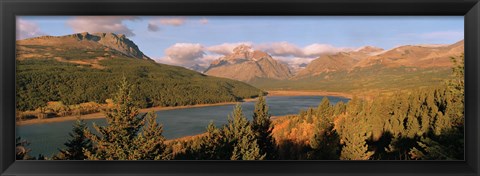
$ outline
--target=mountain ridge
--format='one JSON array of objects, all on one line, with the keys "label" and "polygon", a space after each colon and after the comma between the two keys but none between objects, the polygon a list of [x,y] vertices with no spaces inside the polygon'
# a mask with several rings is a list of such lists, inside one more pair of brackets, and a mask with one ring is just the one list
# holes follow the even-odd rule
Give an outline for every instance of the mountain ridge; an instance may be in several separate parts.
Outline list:
[{"label": "mountain ridge", "polygon": [[252,50],[252,48],[246,45],[240,45],[235,48],[231,54],[222,57],[212,62],[208,68],[204,72],[205,74],[215,76],[228,78],[242,81],[249,82],[257,78],[283,79],[287,79],[293,75],[291,71],[286,64],[280,62],[271,57],[270,55],[265,52],[257,50]]}]

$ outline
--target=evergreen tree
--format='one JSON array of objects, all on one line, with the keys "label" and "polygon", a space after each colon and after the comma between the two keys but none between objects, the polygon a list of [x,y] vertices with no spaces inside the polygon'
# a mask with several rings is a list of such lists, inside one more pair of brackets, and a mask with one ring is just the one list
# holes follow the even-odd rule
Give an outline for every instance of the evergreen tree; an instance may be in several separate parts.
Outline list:
[{"label": "evergreen tree", "polygon": [[224,129],[226,138],[227,138],[229,146],[233,147],[232,153],[230,159],[233,160],[261,160],[265,159],[266,155],[267,154],[261,153],[260,148],[257,142],[256,136],[251,126],[246,118],[243,114],[242,109],[240,104],[237,104],[235,107],[231,117],[229,117],[228,124]]},{"label": "evergreen tree", "polygon": [[226,139],[222,133],[222,130],[216,127],[213,122],[210,122],[208,126],[207,127],[207,131],[206,136],[202,138],[201,147],[200,153],[199,151],[197,155],[201,155],[197,158],[201,159],[208,160],[226,160],[230,159],[231,153],[228,152],[226,145]]},{"label": "evergreen tree", "polygon": [[273,126],[272,128],[270,117],[272,116],[269,113],[265,98],[260,94],[256,103],[254,111],[252,124],[252,128],[256,136],[257,141],[260,149],[260,153],[266,154],[266,159],[277,159],[276,152],[277,154],[276,147],[276,143],[272,135]]},{"label": "evergreen tree", "polygon": [[367,105],[363,100],[359,100],[354,97],[352,100],[352,104],[348,103],[347,108],[348,113],[342,126],[340,127],[342,131],[341,136],[341,140],[343,141],[344,145],[341,151],[340,159],[345,160],[368,160],[374,153],[371,151],[369,151],[368,145],[365,141],[371,137],[371,131],[370,127],[366,121],[367,117],[365,112]]},{"label": "evergreen tree", "polygon": [[136,158],[139,158],[143,160],[159,160],[164,159],[168,156],[163,152],[166,150],[165,139],[162,134],[163,133],[163,129],[162,125],[161,125],[156,122],[157,116],[155,112],[150,112],[145,116],[146,123],[141,132],[138,136],[134,142],[137,145],[138,149]]},{"label": "evergreen tree", "polygon": [[92,144],[90,140],[91,139],[86,138],[85,133],[87,129],[86,125],[83,120],[78,119],[73,126],[72,132],[68,134],[72,137],[65,143],[64,144],[67,148],[60,151],[57,155],[52,158],[55,160],[85,160],[86,158],[85,153],[84,155],[84,150],[87,150],[91,151],[92,149]]},{"label": "evergreen tree", "polygon": [[315,133],[311,139],[309,144],[311,149],[308,153],[308,159],[321,160],[338,160],[340,155],[340,139],[335,129],[333,129],[333,125],[330,125],[325,128],[321,128],[318,124],[316,130],[315,128]]},{"label": "evergreen tree", "polygon": [[[149,118],[144,118],[147,114],[139,116],[138,110],[135,106],[131,96],[131,86],[124,77],[119,87],[119,90],[114,100],[115,104],[113,108],[107,109],[105,113],[107,124],[106,126],[98,126],[94,123],[94,127],[100,135],[93,134],[89,131],[86,131],[86,135],[92,142],[95,146],[93,150],[84,150],[88,160],[136,160],[159,159],[164,147],[162,143],[164,138],[161,135],[161,128],[154,120],[155,116],[150,113]],[[148,125],[140,135],[139,134],[140,129],[145,125],[145,120],[149,121]],[[142,143],[146,145],[138,144]]]},{"label": "evergreen tree", "polygon": [[323,98],[317,109],[317,115],[316,113],[317,119],[321,120],[332,121],[333,121],[333,110],[332,108],[329,100],[328,97],[323,97]]}]

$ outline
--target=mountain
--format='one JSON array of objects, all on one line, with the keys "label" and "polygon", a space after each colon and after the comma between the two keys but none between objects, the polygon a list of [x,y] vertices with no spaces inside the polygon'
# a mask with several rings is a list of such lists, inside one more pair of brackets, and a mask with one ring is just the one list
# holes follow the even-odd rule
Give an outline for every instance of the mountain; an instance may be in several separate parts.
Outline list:
[{"label": "mountain", "polygon": [[324,73],[339,71],[348,70],[352,68],[360,61],[370,56],[383,51],[383,49],[375,47],[369,46],[365,46],[354,51],[346,52],[341,52],[327,55],[323,55],[309,63],[305,69],[301,70],[295,75],[294,79],[298,79],[306,77],[315,76]]},{"label": "mountain", "polygon": [[207,68],[198,64],[195,64],[189,67],[188,68],[188,69],[193,70],[198,72],[203,73]]},{"label": "mountain", "polygon": [[287,79],[293,75],[287,65],[276,60],[266,53],[262,51],[256,50],[253,51],[250,46],[241,45],[233,49],[233,53],[220,58],[212,63],[209,67],[205,72],[208,76],[209,75],[220,77],[229,78],[246,82],[250,82],[258,78],[266,78],[280,80]]},{"label": "mountain", "polygon": [[[55,57],[54,53],[63,53],[68,50],[84,50],[88,54],[92,55],[96,54],[100,54],[100,56],[121,55],[139,59],[152,60],[142,52],[135,43],[122,34],[108,33],[89,33],[85,32],[83,33],[79,33],[63,36],[44,36],[22,40],[17,41],[18,50],[21,52],[24,50],[28,50],[32,51],[32,49],[51,49],[44,55],[48,57]],[[28,58],[33,55],[22,55],[23,57]],[[85,54],[82,54],[82,56],[89,57]],[[104,53],[94,53],[97,51]]]},{"label": "mountain", "polygon": [[372,47],[364,47],[354,51],[337,53],[328,55],[324,55],[314,60],[304,69],[299,71],[297,75],[287,80],[282,80],[260,79],[250,83],[250,84],[265,90],[316,90],[336,92],[346,92],[362,94],[376,94],[382,92],[402,91],[420,87],[426,87],[444,84],[446,80],[450,78],[453,64],[451,57],[459,57],[464,51],[464,40],[448,45],[407,45],[398,47],[388,50]]},{"label": "mountain", "polygon": [[449,57],[457,56],[464,51],[464,41],[463,40],[451,45],[407,45],[394,48],[390,50],[385,51],[381,53],[367,58],[359,62],[355,67],[367,67],[378,64],[388,67],[398,67],[403,66],[423,68],[442,67],[450,67],[452,64]]},{"label": "mountain", "polygon": [[141,108],[156,106],[177,106],[239,101],[245,98],[251,98],[257,96],[261,90],[242,82],[228,79],[209,76],[182,67],[160,64],[151,60],[138,49],[137,45],[123,35],[119,35],[111,33],[93,34],[84,33],[57,37],[47,36],[17,41],[16,84],[17,109],[21,111],[32,110],[46,106],[47,102],[54,101],[60,101],[67,105],[75,105],[87,102],[105,103],[105,99],[110,99],[114,96],[121,78],[125,76],[133,86],[131,90],[134,101]]},{"label": "mountain", "polygon": [[337,53],[328,55],[324,55],[314,60],[304,69],[294,76],[294,79],[300,79],[319,75],[323,73],[339,71],[350,71],[356,68],[366,68],[378,65],[382,67],[396,68],[397,67],[414,67],[418,68],[451,67],[452,63],[449,57],[457,56],[464,51],[464,41],[462,40],[454,44],[448,45],[406,45],[387,50],[370,46],[363,47],[354,51]]}]

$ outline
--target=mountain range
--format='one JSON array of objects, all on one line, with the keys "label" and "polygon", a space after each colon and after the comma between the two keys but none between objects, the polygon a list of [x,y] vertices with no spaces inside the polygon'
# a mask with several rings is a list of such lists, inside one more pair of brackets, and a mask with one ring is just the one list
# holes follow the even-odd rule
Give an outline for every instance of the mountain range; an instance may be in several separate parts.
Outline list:
[{"label": "mountain range", "polygon": [[309,63],[305,63],[293,69],[286,64],[274,58],[266,52],[252,49],[245,45],[241,45],[235,48],[232,54],[226,55],[212,62],[204,73],[209,75],[228,78],[243,81],[264,88],[263,84],[256,84],[263,81],[268,80],[276,82],[282,81],[310,79],[322,75],[327,78],[334,79],[333,73],[351,73],[357,70],[386,69],[407,68],[416,71],[428,70],[432,68],[437,68],[441,70],[452,67],[451,57],[459,56],[464,50],[464,41],[462,40],[450,45],[409,45],[401,46],[388,50],[372,46],[365,46],[352,51],[335,53],[322,55]]}]

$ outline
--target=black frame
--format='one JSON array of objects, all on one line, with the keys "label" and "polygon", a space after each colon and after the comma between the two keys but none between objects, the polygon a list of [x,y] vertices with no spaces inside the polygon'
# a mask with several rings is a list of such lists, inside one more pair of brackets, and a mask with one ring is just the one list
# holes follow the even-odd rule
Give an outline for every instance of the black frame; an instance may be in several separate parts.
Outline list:
[{"label": "black frame", "polygon": [[[342,175],[463,175],[467,176],[479,175],[480,142],[479,133],[479,87],[480,31],[480,5],[479,0],[295,0],[231,0],[227,2],[223,0],[205,0],[201,2],[193,0],[105,0],[101,1],[89,0],[34,0],[0,0],[1,21],[0,42],[0,114],[0,175],[224,175],[228,174],[235,175]],[[464,161],[15,161],[14,151],[15,131],[15,15],[460,15],[465,17],[465,73],[466,85],[465,89],[466,117],[465,149],[466,153]]]}]

